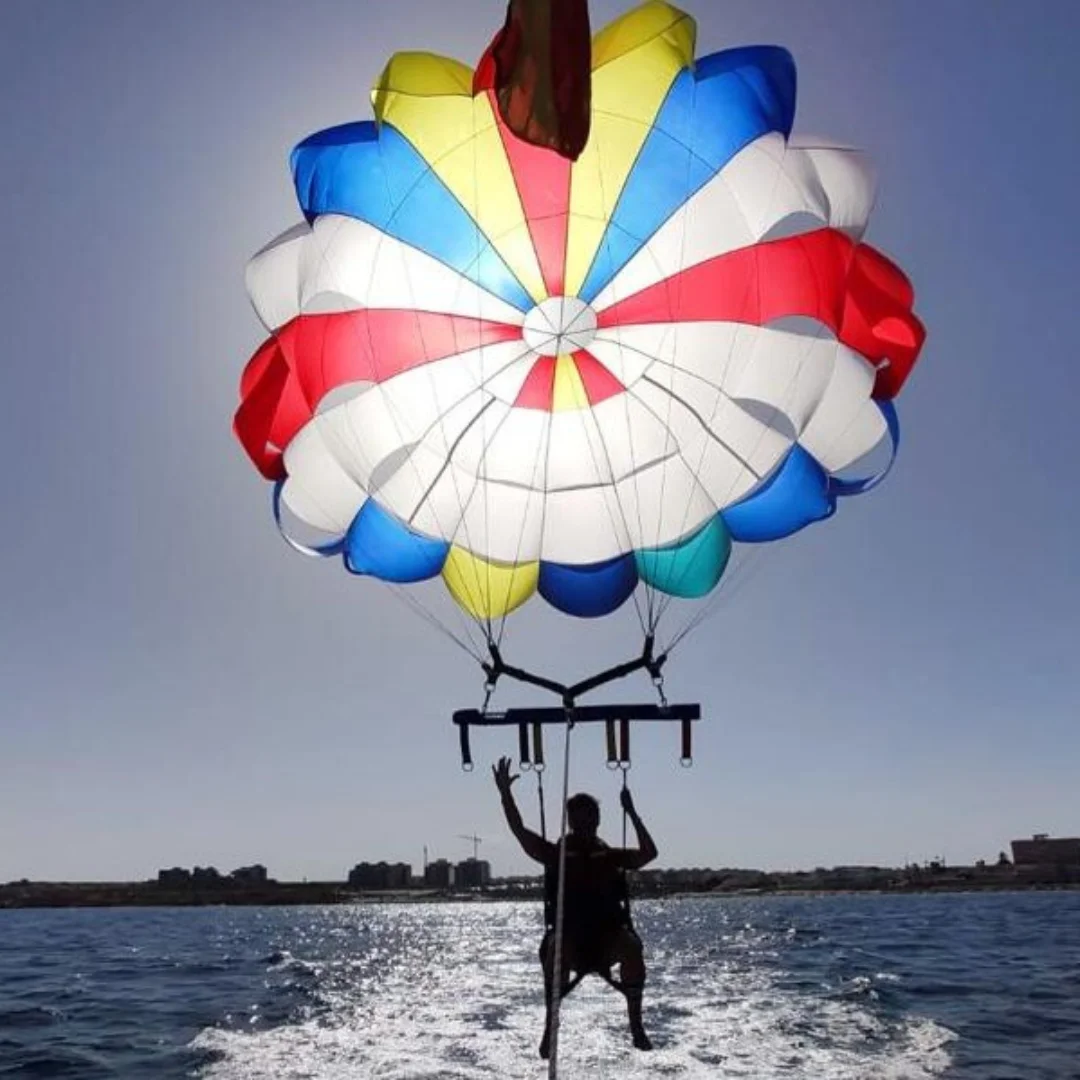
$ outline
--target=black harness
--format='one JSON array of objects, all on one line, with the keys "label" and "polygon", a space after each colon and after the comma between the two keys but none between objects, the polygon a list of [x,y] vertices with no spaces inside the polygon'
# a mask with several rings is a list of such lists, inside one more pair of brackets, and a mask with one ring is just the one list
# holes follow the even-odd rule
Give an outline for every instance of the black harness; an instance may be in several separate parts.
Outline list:
[{"label": "black harness", "polygon": [[[564,891],[564,938],[574,943],[574,976],[563,987],[561,996],[565,997],[589,974],[596,974],[620,992],[625,992],[621,983],[611,975],[611,965],[606,960],[602,947],[609,936],[625,929],[636,935],[631,914],[627,876],[623,868],[609,865],[600,882],[589,881],[591,867],[581,872],[580,862],[584,860],[601,860],[610,864],[612,849],[598,839],[589,848],[575,850],[571,845],[566,852],[567,876],[568,885],[578,878],[579,889]],[[558,857],[544,866],[544,916],[546,931],[541,950],[542,955],[555,931],[558,888]]]}]

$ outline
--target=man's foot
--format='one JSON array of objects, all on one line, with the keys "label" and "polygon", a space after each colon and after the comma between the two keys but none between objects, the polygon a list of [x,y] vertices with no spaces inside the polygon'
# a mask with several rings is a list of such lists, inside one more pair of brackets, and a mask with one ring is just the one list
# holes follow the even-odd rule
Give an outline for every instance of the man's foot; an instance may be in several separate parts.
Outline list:
[{"label": "man's foot", "polygon": [[632,1039],[634,1047],[639,1050],[647,1051],[653,1049],[652,1044],[643,1027],[638,1026],[631,1029]]}]

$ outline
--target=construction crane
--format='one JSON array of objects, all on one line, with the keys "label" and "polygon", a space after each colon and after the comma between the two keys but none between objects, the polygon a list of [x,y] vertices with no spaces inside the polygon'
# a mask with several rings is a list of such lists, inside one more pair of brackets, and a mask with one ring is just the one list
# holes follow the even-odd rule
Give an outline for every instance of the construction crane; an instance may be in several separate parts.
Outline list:
[{"label": "construction crane", "polygon": [[473,860],[476,861],[478,857],[478,849],[483,840],[481,837],[474,835],[458,834],[458,838],[470,841],[473,845]]}]

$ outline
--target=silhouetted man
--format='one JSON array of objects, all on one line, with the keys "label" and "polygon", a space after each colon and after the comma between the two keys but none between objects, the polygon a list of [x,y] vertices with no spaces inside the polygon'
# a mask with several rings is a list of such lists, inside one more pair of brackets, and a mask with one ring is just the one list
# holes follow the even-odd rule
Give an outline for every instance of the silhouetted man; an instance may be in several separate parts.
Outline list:
[{"label": "silhouetted man", "polygon": [[[635,809],[629,790],[621,791],[621,803],[636,831],[638,848],[611,848],[596,836],[601,816],[597,801],[588,794],[577,794],[567,800],[566,875],[563,903],[563,926],[560,981],[564,990],[570,981],[570,973],[598,973],[609,981],[612,965],[620,964],[620,988],[626,997],[629,1023],[634,1046],[645,1051],[652,1048],[642,1022],[642,996],[646,973],[642,944],[630,921],[624,871],[642,868],[658,856],[656,845]],[[502,757],[493,772],[509,827],[527,855],[545,866],[545,934],[539,950],[544,975],[547,1010],[540,1057],[548,1058],[556,939],[555,927],[560,847],[526,828],[510,788],[519,776],[511,774],[511,759]]]}]

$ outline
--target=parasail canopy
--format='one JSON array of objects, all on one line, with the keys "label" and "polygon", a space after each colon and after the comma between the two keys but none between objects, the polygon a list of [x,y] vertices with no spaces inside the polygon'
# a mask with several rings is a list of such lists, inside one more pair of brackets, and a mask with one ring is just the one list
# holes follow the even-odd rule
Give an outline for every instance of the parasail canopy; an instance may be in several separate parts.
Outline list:
[{"label": "parasail canopy", "polygon": [[[506,127],[492,80],[453,60],[418,52],[394,55],[371,92],[375,118],[318,132],[294,149],[291,166],[303,219],[251,259],[246,280],[255,309],[270,334],[245,369],[234,429],[259,471],[277,484],[282,513],[324,538],[316,551],[340,555],[351,572],[405,585],[440,576],[461,608],[483,623],[501,618],[537,593],[563,613],[590,618],[614,612],[640,587],[668,596],[702,598],[720,582],[734,544],[774,542],[834,513],[838,499],[870,489],[889,467],[899,434],[894,404],[925,338],[904,273],[862,239],[874,198],[868,162],[856,150],[793,139],[796,75],[791,54],[776,46],[732,48],[694,60],[695,23],[685,12],[652,0],[612,23],[593,38],[589,138],[575,161],[519,138]],[[881,445],[889,464],[867,471],[861,464]]]}]

